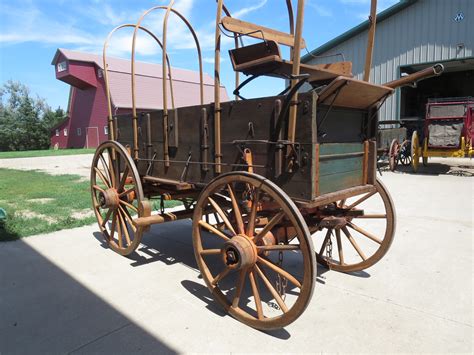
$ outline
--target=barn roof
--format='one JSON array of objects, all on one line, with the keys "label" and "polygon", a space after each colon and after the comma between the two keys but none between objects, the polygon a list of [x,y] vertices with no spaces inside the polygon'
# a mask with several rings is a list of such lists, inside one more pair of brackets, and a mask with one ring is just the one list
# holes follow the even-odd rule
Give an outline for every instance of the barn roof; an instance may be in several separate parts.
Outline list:
[{"label": "barn roof", "polygon": [[[369,28],[369,20],[367,20],[345,32],[308,53],[301,58],[301,62],[307,62],[312,59],[312,56],[316,56],[321,55],[340,44],[363,32]],[[377,24],[383,21],[399,12],[409,6],[410,6],[419,0],[400,0],[399,2],[388,8],[377,15]]]},{"label": "barn roof", "polygon": [[[162,66],[158,64],[136,61],[136,90],[137,108],[144,109],[161,109],[163,106],[162,87]],[[132,108],[131,93],[131,64],[130,60],[113,57],[108,57],[107,59],[111,97],[113,103],[116,108]],[[196,105],[200,103],[199,98],[199,72],[172,67],[171,70],[173,82],[173,86],[175,105],[177,107]],[[55,65],[62,54],[69,61],[92,63],[103,70],[103,61],[101,56],[95,54],[87,53],[65,49],[58,49],[53,59],[51,64]],[[211,103],[214,99],[214,80],[209,74],[203,73],[204,93],[204,103]],[[226,102],[228,98],[225,88],[221,85],[221,99]],[[168,96],[168,104],[171,108],[171,100]]]}]

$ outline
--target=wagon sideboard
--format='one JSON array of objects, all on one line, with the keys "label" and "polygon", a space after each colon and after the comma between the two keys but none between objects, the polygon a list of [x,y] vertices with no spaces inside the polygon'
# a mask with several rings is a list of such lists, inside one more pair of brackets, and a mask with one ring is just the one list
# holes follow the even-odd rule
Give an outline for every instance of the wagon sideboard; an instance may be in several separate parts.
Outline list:
[{"label": "wagon sideboard", "polygon": [[[285,137],[287,119],[283,120],[280,136],[276,136],[276,125],[286,96],[279,96],[221,103],[222,172],[249,169],[248,162],[242,160],[244,149],[249,149],[252,156],[251,169],[256,173],[271,179],[284,189],[292,199],[308,202],[315,200],[318,196],[358,186],[375,183],[376,159],[375,127],[377,118],[371,110],[336,107],[319,104],[317,93],[305,93],[299,95],[295,146],[296,160],[290,170],[284,160],[288,147]],[[168,134],[170,166],[165,168],[163,146],[163,110],[138,113],[138,125],[139,159],[137,164],[140,175],[149,180],[155,179],[165,185],[174,181],[181,181],[198,188],[203,186],[216,176],[214,172],[215,143],[214,136],[214,106],[210,105],[183,107],[168,111]],[[132,115],[116,116],[117,140],[125,146],[133,147]]]}]

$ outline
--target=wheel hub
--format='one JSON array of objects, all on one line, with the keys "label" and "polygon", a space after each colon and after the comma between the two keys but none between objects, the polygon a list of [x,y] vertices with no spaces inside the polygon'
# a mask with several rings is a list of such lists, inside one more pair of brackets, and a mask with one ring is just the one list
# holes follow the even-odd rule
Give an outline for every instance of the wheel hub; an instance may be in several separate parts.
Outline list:
[{"label": "wheel hub", "polygon": [[111,208],[115,209],[118,208],[119,204],[119,196],[116,190],[112,188],[110,188],[100,193],[98,197],[99,203],[102,208]]},{"label": "wheel hub", "polygon": [[227,267],[233,269],[239,269],[237,270],[248,268],[252,266],[256,263],[257,259],[257,250],[255,245],[248,237],[241,235],[237,235],[230,240],[225,243],[221,250],[221,254],[224,262]]}]

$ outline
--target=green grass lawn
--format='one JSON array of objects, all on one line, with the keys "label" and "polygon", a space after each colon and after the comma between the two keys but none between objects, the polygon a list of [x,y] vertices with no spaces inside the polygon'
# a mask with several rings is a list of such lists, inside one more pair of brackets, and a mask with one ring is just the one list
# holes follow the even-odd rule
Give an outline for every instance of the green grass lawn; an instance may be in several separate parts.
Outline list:
[{"label": "green grass lawn", "polygon": [[45,173],[34,171],[25,171],[6,169],[0,169],[0,207],[6,210],[7,217],[0,227],[0,241],[16,239],[22,237],[90,224],[95,221],[95,217],[92,213],[89,182],[75,175],[49,175]]},{"label": "green grass lawn", "polygon": [[[79,176],[73,175],[51,175],[36,171],[25,171],[0,168],[0,207],[7,211],[7,219],[0,223],[0,241],[14,240],[23,237],[91,224],[97,222],[91,206],[90,183]],[[175,201],[166,201],[165,206],[171,207],[181,203]]]},{"label": "green grass lawn", "polygon": [[56,150],[52,149],[48,149],[46,150],[42,150],[20,151],[16,151],[0,152],[0,159],[21,158],[31,157],[54,156],[72,155],[85,154],[93,154],[95,151],[95,149],[60,149]]}]

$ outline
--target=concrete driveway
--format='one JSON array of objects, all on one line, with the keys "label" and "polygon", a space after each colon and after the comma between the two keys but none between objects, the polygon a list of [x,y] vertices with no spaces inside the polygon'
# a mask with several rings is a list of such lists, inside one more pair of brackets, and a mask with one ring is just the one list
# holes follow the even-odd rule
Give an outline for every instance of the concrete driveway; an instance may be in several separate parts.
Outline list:
[{"label": "concrete driveway", "polygon": [[[473,178],[446,173],[443,160],[418,174],[384,172],[382,179],[392,194],[397,210],[398,222],[395,240],[387,256],[369,270],[355,274],[342,274],[319,267],[314,296],[309,307],[296,322],[282,330],[266,333],[249,328],[223,313],[213,301],[198,272],[193,253],[190,220],[155,226],[145,237],[137,255],[127,258],[117,255],[104,245],[95,225],[0,244],[0,354],[29,353],[173,353],[180,352],[228,353],[251,352],[255,353],[386,352],[448,352],[471,353],[473,336],[472,319],[473,247]],[[470,160],[462,160],[458,165],[471,164]]]}]

